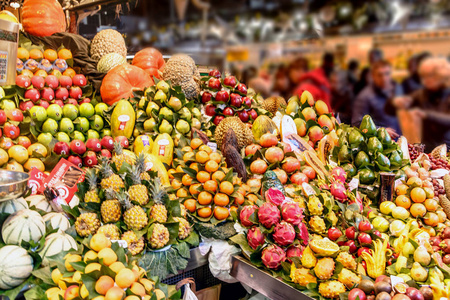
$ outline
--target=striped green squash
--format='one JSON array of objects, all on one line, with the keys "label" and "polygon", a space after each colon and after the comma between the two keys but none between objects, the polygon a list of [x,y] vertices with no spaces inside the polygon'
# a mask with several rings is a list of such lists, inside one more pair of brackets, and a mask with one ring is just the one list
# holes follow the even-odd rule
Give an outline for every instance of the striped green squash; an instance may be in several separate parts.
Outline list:
[{"label": "striped green squash", "polygon": [[36,209],[41,210],[45,212],[51,212],[52,210],[52,208],[50,202],[42,195],[33,195],[28,197],[25,199],[28,203],[29,201],[29,207],[33,209]]},{"label": "striped green squash", "polygon": [[0,213],[4,213],[11,214],[23,209],[28,209],[28,205],[24,198],[20,197],[20,198],[13,199],[2,202],[0,202]]},{"label": "striped green squash", "polygon": [[70,223],[68,219],[64,214],[55,212],[51,212],[43,216],[43,218],[46,224],[46,226],[50,225],[54,229],[59,229],[63,231],[65,231],[70,227]]},{"label": "striped green squash", "polygon": [[53,256],[63,251],[68,251],[72,249],[77,250],[77,244],[73,237],[61,231],[48,235],[45,239],[45,243],[43,249],[38,253],[43,259],[43,264],[46,265],[48,257]]},{"label": "striped green squash", "polygon": [[6,244],[15,245],[20,245],[22,241],[30,242],[32,240],[35,242],[39,241],[45,233],[45,223],[42,217],[38,212],[27,209],[23,209],[9,216],[5,221],[3,225],[2,232],[2,236],[3,240]]},{"label": "striped green squash", "polygon": [[0,249],[0,288],[4,290],[8,290],[17,286],[24,282],[31,274],[33,267],[33,261],[32,257],[28,254],[26,250],[18,246],[8,245]]}]

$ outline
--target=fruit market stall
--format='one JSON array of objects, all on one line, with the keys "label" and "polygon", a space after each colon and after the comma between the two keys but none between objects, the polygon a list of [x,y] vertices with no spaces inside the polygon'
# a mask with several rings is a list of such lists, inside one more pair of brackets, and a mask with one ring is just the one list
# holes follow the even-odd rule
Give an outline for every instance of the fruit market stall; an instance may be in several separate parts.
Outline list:
[{"label": "fruit market stall", "polygon": [[[393,141],[385,128],[377,126],[369,115],[365,115],[359,127],[339,123],[326,104],[305,90],[300,96],[263,98],[234,76],[214,69],[202,77],[194,60],[187,54],[176,54],[165,60],[157,49],[145,48],[127,62],[127,48],[121,34],[111,29],[101,31],[90,41],[78,36],[61,32],[56,17],[47,30],[29,26],[34,1],[29,0],[24,3],[24,31],[18,40],[15,85],[3,86],[0,91],[0,167],[10,174],[22,176],[28,187],[18,191],[4,184],[0,186],[0,296],[12,299],[179,299],[188,289],[177,290],[174,284],[207,265],[208,275],[225,285],[238,282],[272,299],[427,300],[449,299],[450,295],[450,167],[446,145],[439,146],[430,153],[423,153],[423,146],[409,144],[404,136]],[[221,289],[231,299],[242,297],[235,289]],[[52,2],[48,9],[60,13],[62,9]]]}]

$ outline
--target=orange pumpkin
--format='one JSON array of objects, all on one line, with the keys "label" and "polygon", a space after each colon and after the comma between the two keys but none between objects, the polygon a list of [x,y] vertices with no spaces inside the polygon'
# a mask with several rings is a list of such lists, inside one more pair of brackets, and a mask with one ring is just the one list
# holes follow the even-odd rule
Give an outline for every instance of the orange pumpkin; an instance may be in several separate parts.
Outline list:
[{"label": "orange pumpkin", "polygon": [[151,48],[146,48],[136,53],[133,59],[132,64],[148,72],[151,77],[155,76],[156,78],[160,79],[160,74],[158,71],[162,72],[165,65],[165,62],[161,53],[157,49],[149,47]]},{"label": "orange pumpkin", "polygon": [[49,36],[58,32],[64,32],[66,29],[66,22],[65,15],[61,6],[57,0],[25,0],[23,4],[22,13],[22,24],[25,31],[35,36]]},{"label": "orange pumpkin", "polygon": [[103,80],[100,90],[102,100],[109,105],[111,105],[122,99],[133,97],[133,91],[139,90],[143,90],[147,87],[154,85],[154,81],[147,72],[142,69],[132,65],[124,64],[115,67],[109,71]]}]

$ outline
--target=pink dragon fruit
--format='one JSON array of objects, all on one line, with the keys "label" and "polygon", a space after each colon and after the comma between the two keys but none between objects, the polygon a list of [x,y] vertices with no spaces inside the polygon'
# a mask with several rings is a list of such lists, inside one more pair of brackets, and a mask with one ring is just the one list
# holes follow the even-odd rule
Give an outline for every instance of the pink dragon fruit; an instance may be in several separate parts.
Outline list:
[{"label": "pink dragon fruit", "polygon": [[345,172],[343,168],[339,167],[335,167],[331,172],[332,177],[338,182],[343,183],[345,183],[347,177],[347,173]]},{"label": "pink dragon fruit", "polygon": [[252,215],[252,214],[256,212],[258,208],[256,205],[252,205],[248,206],[245,206],[241,211],[239,217],[242,225],[246,227],[249,227],[255,224],[257,224],[250,219]]},{"label": "pink dragon fruit", "polygon": [[265,193],[265,200],[268,202],[270,202],[278,206],[282,204],[284,202],[285,198],[284,194],[279,190],[273,188],[269,188]]},{"label": "pink dragon fruit", "polygon": [[280,267],[281,263],[285,261],[286,259],[286,255],[282,248],[278,246],[273,244],[265,248],[262,252],[262,261],[264,265],[268,268],[272,269],[276,269]]},{"label": "pink dragon fruit", "polygon": [[304,216],[303,215],[303,210],[299,205],[297,202],[289,202],[282,205],[282,209],[281,209],[283,220],[294,225],[298,225],[302,220]]},{"label": "pink dragon fruit", "polygon": [[297,233],[297,237],[300,241],[302,245],[307,246],[309,242],[309,235],[307,227],[305,223],[302,222],[298,225],[299,233]]},{"label": "pink dragon fruit", "polygon": [[250,247],[255,250],[259,246],[263,245],[265,241],[265,237],[264,235],[259,228],[259,227],[254,226],[248,230],[247,236],[247,240]]},{"label": "pink dragon fruit", "polygon": [[280,222],[280,212],[276,205],[273,204],[269,202],[267,202],[262,204],[259,208],[258,213],[258,217],[260,222],[264,227],[269,228]]},{"label": "pink dragon fruit", "polygon": [[292,244],[295,238],[296,234],[294,227],[290,224],[284,221],[281,221],[281,223],[277,224],[274,231],[273,236],[274,241],[279,245],[282,246],[286,246]]},{"label": "pink dragon fruit", "polygon": [[346,189],[343,183],[340,182],[336,182],[331,185],[331,193],[336,199],[340,201],[344,201],[348,199],[347,198]]},{"label": "pink dragon fruit", "polygon": [[301,257],[301,256],[303,252],[303,247],[301,246],[292,245],[287,249],[286,254],[287,259],[289,262],[293,262],[288,258],[293,257]]}]

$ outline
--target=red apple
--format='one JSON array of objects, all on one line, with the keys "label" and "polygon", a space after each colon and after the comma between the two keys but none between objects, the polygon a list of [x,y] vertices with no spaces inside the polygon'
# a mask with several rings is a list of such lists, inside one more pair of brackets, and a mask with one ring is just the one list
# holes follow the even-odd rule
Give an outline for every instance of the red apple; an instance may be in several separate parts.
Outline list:
[{"label": "red apple", "polygon": [[47,101],[52,101],[55,97],[55,95],[53,89],[48,87],[46,87],[41,90],[41,98],[46,100]]},{"label": "red apple", "polygon": [[216,126],[220,124],[219,123],[226,117],[222,116],[219,115],[215,117],[213,121],[213,122]]},{"label": "red apple", "polygon": [[61,87],[63,87],[67,88],[67,89],[71,87],[73,83],[71,77],[63,75],[63,76],[60,77],[59,80]]},{"label": "red apple", "polygon": [[103,149],[100,151],[100,155],[103,157],[111,158],[112,156],[110,151],[106,149]]},{"label": "red apple", "polygon": [[237,86],[237,89],[241,94],[246,95],[247,93],[247,86],[245,84],[241,83],[240,82]]},{"label": "red apple", "polygon": [[78,105],[78,104],[77,100],[76,100],[72,98],[68,98],[65,102],[67,104],[72,104],[76,106]]},{"label": "red apple", "polygon": [[64,102],[61,100],[55,100],[54,103],[58,105],[62,108],[64,107]]},{"label": "red apple", "polygon": [[358,227],[359,231],[366,232],[372,229],[372,226],[370,222],[368,221],[362,221],[360,222]]},{"label": "red apple", "polygon": [[86,151],[86,147],[84,143],[80,140],[72,140],[70,144],[70,150],[74,153],[79,155],[83,155]]},{"label": "red apple", "polygon": [[72,79],[73,85],[81,87],[84,87],[87,83],[86,77],[84,75],[80,74],[75,74]]},{"label": "red apple", "polygon": [[39,100],[40,96],[40,94],[38,90],[34,88],[32,88],[27,90],[26,90],[24,94],[24,98],[26,99],[30,99],[31,100],[35,103]]},{"label": "red apple", "polygon": [[21,103],[20,101],[19,107],[22,111],[26,111],[32,108],[34,105],[32,101],[22,101]]},{"label": "red apple", "polygon": [[234,111],[231,107],[227,107],[223,110],[223,114],[227,116],[233,116],[235,112]]},{"label": "red apple", "polygon": [[345,243],[344,245],[349,247],[349,252],[351,253],[355,253],[357,251],[357,247],[354,241],[352,240],[350,240],[346,242]]},{"label": "red apple", "polygon": [[223,81],[224,85],[232,87],[235,87],[237,83],[236,77],[234,76],[228,76],[226,77],[225,77]]},{"label": "red apple", "polygon": [[56,143],[53,149],[53,152],[58,155],[62,155],[64,156],[69,155],[70,149],[69,145],[65,142],[61,141]]},{"label": "red apple", "polygon": [[22,122],[23,120],[23,114],[21,110],[16,108],[17,109],[8,110],[6,113],[8,119],[12,121]]},{"label": "red apple", "polygon": [[48,101],[42,100],[41,100],[39,105],[42,107],[44,107],[46,109],[48,108],[50,104],[49,103]]},{"label": "red apple", "polygon": [[54,75],[49,75],[45,78],[45,82],[47,86],[53,89],[55,89],[59,87],[59,82],[58,78]]},{"label": "red apple", "polygon": [[16,85],[23,88],[28,88],[31,84],[31,80],[28,76],[22,75],[18,75],[16,78]]},{"label": "red apple", "polygon": [[84,166],[91,167],[92,167],[98,164],[96,153],[92,151],[88,151],[83,159],[83,162]]},{"label": "red apple", "polygon": [[80,106],[82,103],[90,103],[91,101],[91,99],[89,98],[84,98],[83,100],[79,101]]},{"label": "red apple", "polygon": [[82,166],[82,159],[80,157],[71,155],[72,156],[69,156],[67,160],[73,164],[81,168]]},{"label": "red apple", "polygon": [[5,149],[3,150],[7,150],[13,146],[14,144],[11,138],[5,137],[5,136],[1,138],[0,143],[0,148]]},{"label": "red apple", "polygon": [[357,256],[359,257],[363,254],[361,253],[366,253],[371,254],[370,251],[370,249],[366,247],[363,247],[359,248],[357,252]]},{"label": "red apple", "polygon": [[220,78],[221,76],[221,74],[219,70],[215,69],[216,70],[212,70],[209,72],[209,76],[217,78]]},{"label": "red apple", "polygon": [[212,77],[211,79],[210,77],[208,84],[209,88],[214,89],[220,89],[221,87],[221,83],[219,79]]},{"label": "red apple", "polygon": [[252,120],[254,120],[258,117],[258,113],[253,109],[252,109],[248,111],[249,115]]},{"label": "red apple", "polygon": [[17,143],[28,149],[28,148],[31,144],[31,142],[29,138],[25,136],[19,136],[18,139]]},{"label": "red apple", "polygon": [[205,112],[207,116],[213,116],[217,113],[215,112],[216,108],[215,106],[211,104],[207,104],[205,107]]},{"label": "red apple", "polygon": [[221,102],[227,103],[229,99],[229,97],[230,97],[228,92],[224,90],[220,90],[222,91],[218,91],[215,98],[216,101]]},{"label": "red apple", "polygon": [[81,99],[83,93],[80,87],[76,86],[72,86],[70,89],[69,93],[71,98],[77,99]]},{"label": "red apple", "polygon": [[347,238],[351,240],[354,240],[356,236],[356,231],[354,227],[352,226],[348,228],[347,228],[345,232]]},{"label": "red apple", "polygon": [[330,240],[335,241],[341,236],[342,236],[342,232],[337,228],[333,227],[328,230],[328,237]]},{"label": "red apple", "polygon": [[45,79],[43,77],[39,76],[34,76],[31,78],[31,82],[34,88],[37,89],[42,89],[45,85]]},{"label": "red apple", "polygon": [[0,110],[0,125],[2,125],[6,122],[7,118],[6,113],[4,110]]},{"label": "red apple", "polygon": [[20,134],[20,130],[19,127],[11,123],[7,122],[4,124],[3,131],[4,135],[9,138],[14,140],[14,139],[18,138]]},{"label": "red apple", "polygon": [[204,92],[202,95],[202,103],[205,104],[209,102],[209,100],[210,102],[212,98],[212,94],[208,92]]},{"label": "red apple", "polygon": [[87,149],[96,152],[100,152],[101,150],[101,144],[99,139],[95,138],[92,138],[87,140],[86,145]]},{"label": "red apple", "polygon": [[370,244],[372,243],[372,239],[370,235],[364,232],[363,232],[358,235],[358,241],[362,244]]},{"label": "red apple", "polygon": [[241,107],[243,102],[242,98],[239,94],[233,93],[230,96],[230,105],[235,106],[233,107],[239,108]]},{"label": "red apple", "polygon": [[124,148],[128,148],[129,146],[129,142],[127,138],[128,137],[122,136],[116,136],[114,140],[115,142],[119,142],[122,146]]},{"label": "red apple", "polygon": [[101,140],[100,142],[102,147],[111,151],[114,149],[114,139],[110,136],[104,136]]},{"label": "red apple", "polygon": [[69,91],[64,87],[60,87],[56,90],[55,94],[55,98],[59,100],[66,100],[69,96]]},{"label": "red apple", "polygon": [[248,115],[247,111],[243,110],[241,111],[239,111],[238,114],[239,117],[242,122],[244,122],[244,123],[249,121],[249,113]]}]

